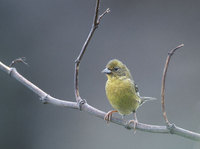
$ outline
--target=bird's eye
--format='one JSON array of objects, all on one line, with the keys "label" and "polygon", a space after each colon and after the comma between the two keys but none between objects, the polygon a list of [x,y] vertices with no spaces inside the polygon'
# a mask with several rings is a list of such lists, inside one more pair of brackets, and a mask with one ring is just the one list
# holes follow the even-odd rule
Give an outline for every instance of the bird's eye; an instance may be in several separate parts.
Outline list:
[{"label": "bird's eye", "polygon": [[114,67],[114,70],[117,71],[120,69],[118,67]]}]

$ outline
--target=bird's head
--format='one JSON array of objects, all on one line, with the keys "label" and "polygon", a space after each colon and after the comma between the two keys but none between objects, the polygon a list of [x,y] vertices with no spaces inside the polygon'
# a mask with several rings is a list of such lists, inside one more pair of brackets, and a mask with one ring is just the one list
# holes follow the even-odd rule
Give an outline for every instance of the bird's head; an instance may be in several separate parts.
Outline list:
[{"label": "bird's head", "polygon": [[109,80],[110,77],[111,78],[132,78],[130,73],[128,69],[125,64],[124,64],[120,61],[116,59],[112,59],[114,60],[110,60],[106,66],[106,67],[102,72],[106,74]]}]

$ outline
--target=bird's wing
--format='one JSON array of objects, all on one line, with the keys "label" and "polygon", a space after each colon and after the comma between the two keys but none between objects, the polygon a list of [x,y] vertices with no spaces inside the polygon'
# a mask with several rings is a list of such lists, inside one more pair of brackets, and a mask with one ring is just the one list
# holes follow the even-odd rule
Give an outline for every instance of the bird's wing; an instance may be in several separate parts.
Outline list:
[{"label": "bird's wing", "polygon": [[129,86],[131,91],[131,92],[134,96],[134,100],[135,98],[140,104],[141,100],[140,98],[138,86],[136,85],[132,79],[127,79],[127,82],[131,85]]},{"label": "bird's wing", "polygon": [[135,91],[139,97],[140,97],[138,85],[134,83]]}]

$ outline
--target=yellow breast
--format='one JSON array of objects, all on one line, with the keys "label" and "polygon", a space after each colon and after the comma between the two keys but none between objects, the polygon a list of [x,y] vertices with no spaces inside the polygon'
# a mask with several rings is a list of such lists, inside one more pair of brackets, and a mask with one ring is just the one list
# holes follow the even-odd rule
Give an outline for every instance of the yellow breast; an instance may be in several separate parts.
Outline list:
[{"label": "yellow breast", "polygon": [[117,110],[120,114],[125,115],[129,114],[136,110],[139,107],[140,99],[136,93],[135,90],[133,81],[131,79],[127,79],[111,78],[107,80],[105,90],[106,88],[106,94],[109,101],[113,108]]}]

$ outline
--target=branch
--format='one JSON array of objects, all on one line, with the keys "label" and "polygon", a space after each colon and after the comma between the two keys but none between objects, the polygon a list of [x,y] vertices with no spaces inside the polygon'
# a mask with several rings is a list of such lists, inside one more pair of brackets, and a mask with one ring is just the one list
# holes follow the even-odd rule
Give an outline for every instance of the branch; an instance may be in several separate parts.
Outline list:
[{"label": "branch", "polygon": [[175,51],[184,46],[184,44],[182,44],[178,46],[170,51],[168,54],[165,65],[163,72],[162,82],[161,91],[161,100],[162,108],[163,116],[167,126],[170,126],[171,125],[167,117],[167,115],[165,109],[165,82],[168,68],[170,60]]},{"label": "branch", "polygon": [[[55,98],[51,96],[32,83],[21,75],[22,74],[19,74],[15,68],[9,67],[4,64],[0,61],[0,69],[6,73],[12,78],[16,79],[18,81],[33,92],[39,96],[39,98],[43,103],[48,104],[48,103],[54,105],[68,108],[75,109],[79,110],[79,104],[76,102],[65,101],[60,99]],[[200,141],[200,134],[190,131],[184,129],[174,125],[169,129],[168,127],[164,126],[150,125],[148,124],[138,123],[135,128],[141,131],[153,133],[154,133],[175,134],[192,140],[199,141]],[[97,109],[86,103],[82,105],[82,111],[86,112],[96,117],[102,118],[103,120],[106,114],[106,113],[102,111]],[[113,116],[111,120],[111,122],[125,127],[128,128],[133,129],[135,125],[131,124],[127,126],[128,122],[129,121],[124,121],[123,119]]]},{"label": "branch", "polygon": [[81,105],[85,103],[87,101],[82,99],[81,99],[79,91],[78,81],[79,67],[81,60],[91,39],[96,29],[97,29],[100,22],[100,21],[104,15],[110,12],[110,11],[109,7],[103,14],[99,16],[99,10],[100,0],[97,0],[96,3],[95,13],[92,26],[87,38],[84,44],[83,45],[83,46],[80,53],[79,54],[79,55],[75,61],[75,65],[74,84],[75,94],[76,100],[79,105],[80,110],[81,109]]},{"label": "branch", "polygon": [[[12,67],[9,67],[0,61],[0,69],[6,73],[11,77],[15,79],[32,91],[39,96],[39,98],[42,102],[46,104],[49,103],[53,105],[80,110],[84,111],[99,118],[104,119],[106,113],[93,107],[85,102],[84,101],[80,96],[79,92],[78,83],[78,78],[79,68],[80,62],[85,52],[89,42],[91,39],[100,22],[100,21],[105,14],[109,12],[108,8],[103,14],[99,16],[99,6],[100,0],[97,0],[94,19],[92,27],[88,36],[75,63],[75,72],[74,81],[76,102],[65,101],[60,99],[55,98],[51,96],[45,92],[18,73],[16,69]],[[148,124],[139,123],[136,125],[136,129],[147,132],[156,133],[175,134],[192,140],[199,141],[200,141],[200,134],[181,128],[172,124],[165,126],[150,125]],[[164,103],[164,95],[165,79],[169,61],[171,56],[173,55],[174,51],[183,46],[181,45],[180,45],[169,53],[163,75],[162,94],[162,101],[163,113],[165,113],[165,119],[167,123],[168,121],[166,115]],[[129,124],[128,121],[113,116],[111,119],[111,123],[112,122],[125,127],[129,129],[133,129],[134,128],[134,124]]]},{"label": "branch", "polygon": [[13,67],[13,65],[20,62],[28,66],[28,63],[24,62],[26,61],[26,58],[25,57],[22,57],[18,58],[12,61],[10,65],[8,66]]}]

